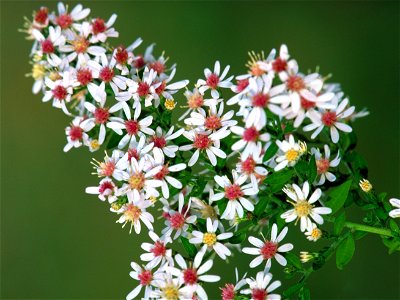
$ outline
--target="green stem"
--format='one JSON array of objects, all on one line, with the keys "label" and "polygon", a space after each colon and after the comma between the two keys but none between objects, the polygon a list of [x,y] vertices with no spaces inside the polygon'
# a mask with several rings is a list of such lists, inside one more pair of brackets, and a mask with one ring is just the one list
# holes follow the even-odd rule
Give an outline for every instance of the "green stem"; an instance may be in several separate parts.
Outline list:
[{"label": "green stem", "polygon": [[351,222],[345,222],[345,227],[359,231],[362,231],[391,237],[395,237],[395,236],[391,230],[384,228],[379,228],[371,226],[360,224],[355,223]]}]

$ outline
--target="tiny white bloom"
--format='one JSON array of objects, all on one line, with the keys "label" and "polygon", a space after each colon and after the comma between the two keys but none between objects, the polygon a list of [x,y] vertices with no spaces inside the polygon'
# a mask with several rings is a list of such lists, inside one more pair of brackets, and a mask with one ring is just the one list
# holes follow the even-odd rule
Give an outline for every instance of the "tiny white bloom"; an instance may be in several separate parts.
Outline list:
[{"label": "tiny white bloom", "polygon": [[229,70],[230,66],[226,66],[224,70],[220,76],[220,64],[217,60],[215,63],[213,72],[207,68],[203,71],[206,79],[199,79],[197,82],[197,86],[201,94],[202,94],[209,89],[211,89],[211,94],[212,98],[217,99],[220,97],[219,93],[217,88],[228,88],[232,85],[231,81],[234,77],[225,78]]},{"label": "tiny white bloom", "polygon": [[276,159],[277,164],[273,170],[278,171],[288,166],[293,167],[304,153],[306,152],[307,148],[306,143],[299,141],[296,143],[294,139],[293,135],[290,135],[288,141],[285,140],[281,141],[275,141],[281,151],[281,155],[277,156]]},{"label": "tiny white bloom", "polygon": [[391,205],[395,207],[395,209],[394,209],[389,212],[389,216],[392,218],[399,218],[400,216],[400,199],[392,198],[389,201]]},{"label": "tiny white bloom", "polygon": [[241,292],[242,294],[251,295],[251,299],[254,300],[262,299],[269,300],[276,300],[281,299],[281,296],[277,294],[271,294],[275,289],[282,285],[280,281],[275,281],[271,283],[272,277],[272,273],[266,273],[261,271],[256,274],[256,279],[252,278],[246,280],[249,286],[249,289],[244,290]]}]

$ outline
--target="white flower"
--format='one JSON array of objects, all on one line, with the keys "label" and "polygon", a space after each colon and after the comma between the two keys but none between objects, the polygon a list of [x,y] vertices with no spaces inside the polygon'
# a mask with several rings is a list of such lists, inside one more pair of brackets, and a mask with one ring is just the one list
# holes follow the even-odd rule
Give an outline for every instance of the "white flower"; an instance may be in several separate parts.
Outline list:
[{"label": "white flower", "polygon": [[279,55],[279,56],[269,62],[268,65],[267,69],[278,75],[281,79],[283,82],[288,77],[287,73],[288,67],[289,66],[287,65],[292,66],[296,64],[295,60],[289,60],[290,57],[287,46],[283,43],[280,48]]},{"label": "white flower", "polygon": [[325,207],[315,207],[314,203],[320,199],[322,193],[320,189],[316,189],[311,196],[309,200],[307,200],[309,193],[309,184],[306,180],[303,185],[302,190],[298,185],[294,184],[283,189],[283,190],[290,199],[295,202],[287,201],[295,207],[282,214],[281,216],[287,223],[296,220],[296,224],[300,218],[300,228],[303,233],[311,224],[313,219],[317,224],[323,224],[324,220],[320,215],[329,214],[332,212],[331,208]]},{"label": "white flower", "polygon": [[225,103],[221,102],[218,111],[217,106],[211,105],[209,106],[208,115],[205,110],[201,108],[198,109],[198,112],[193,111],[190,115],[190,118],[187,118],[184,120],[185,124],[192,126],[197,126],[195,130],[203,131],[205,130],[216,131],[222,128],[226,128],[228,129],[232,126],[236,125],[237,121],[232,119],[234,112],[233,110],[223,114],[224,108],[224,104]]},{"label": "white flower", "polygon": [[236,168],[237,172],[246,176],[246,181],[249,177],[252,182],[256,183],[263,180],[267,176],[268,172],[262,165],[263,163],[263,155],[261,152],[261,145],[259,145],[253,153],[246,158],[241,154],[239,163],[237,163]]},{"label": "white flower", "polygon": [[195,291],[199,299],[205,300],[209,299],[206,292],[200,283],[205,282],[218,282],[221,276],[211,275],[204,274],[212,268],[213,264],[213,260],[209,260],[202,264],[203,254],[198,252],[194,259],[194,263],[189,266],[180,254],[175,255],[175,260],[178,265],[181,268],[179,269],[175,267],[171,270],[172,274],[179,278],[180,281],[186,285],[185,289],[189,292],[193,292]]},{"label": "white flower", "polygon": [[277,157],[276,156],[276,160],[277,164],[274,169],[275,171],[279,171],[287,166],[291,167],[295,165],[302,155],[306,152],[307,148],[306,143],[298,141],[296,144],[293,135],[290,135],[288,141],[284,140],[285,141],[276,141],[276,143],[283,154]]},{"label": "white flower", "polygon": [[389,201],[391,205],[392,205],[396,208],[389,212],[389,216],[392,218],[399,218],[400,216],[400,199],[392,198]]},{"label": "white flower", "polygon": [[305,233],[306,236],[309,241],[312,241],[316,242],[319,238],[320,239],[322,235],[322,231],[318,228],[316,224],[312,223],[307,229],[307,230]]},{"label": "white flower", "polygon": [[56,47],[59,47],[65,44],[65,36],[62,35],[61,28],[57,26],[56,28],[49,26],[49,34],[46,39],[39,30],[35,29],[32,32],[32,34],[39,43],[41,47],[39,53],[40,56],[44,54],[47,55],[47,60],[50,65],[54,67],[60,66],[63,62],[61,58],[55,54],[56,50]]},{"label": "white flower", "polygon": [[169,142],[181,136],[184,131],[184,129],[183,128],[179,129],[175,132],[173,132],[174,130],[174,126],[173,126],[165,133],[163,133],[163,129],[162,128],[158,126],[156,129],[155,135],[153,135],[150,139],[154,146],[154,149],[157,148],[161,150],[163,155],[167,156],[168,157],[173,158],[177,155],[175,153],[178,151],[179,147],[175,145],[168,145]]},{"label": "white flower", "polygon": [[233,78],[233,76],[225,79],[226,76],[229,70],[230,66],[226,66],[224,70],[220,76],[220,65],[219,61],[216,61],[214,67],[214,72],[207,68],[203,71],[206,78],[206,80],[200,78],[197,82],[197,87],[202,95],[206,90],[211,89],[211,94],[212,98],[217,99],[220,97],[219,93],[217,89],[219,87],[224,88],[228,88],[232,85],[231,81]]},{"label": "white flower", "polygon": [[227,154],[220,149],[219,148],[220,140],[226,137],[230,134],[230,130],[222,129],[210,134],[209,131],[200,132],[190,131],[186,131],[182,134],[194,143],[193,144],[182,146],[178,149],[181,151],[187,151],[192,149],[196,149],[194,153],[190,159],[188,163],[189,167],[193,166],[197,161],[201,152],[205,151],[209,160],[214,167],[217,163],[217,156],[225,160]]},{"label": "white flower", "polygon": [[244,212],[243,208],[249,211],[254,211],[254,205],[247,199],[243,196],[256,195],[258,192],[258,187],[253,183],[243,185],[247,179],[247,175],[240,175],[234,170],[232,170],[232,183],[227,176],[220,176],[216,175],[214,179],[218,185],[224,189],[224,192],[217,193],[213,195],[212,200],[215,201],[225,198],[229,200],[228,201],[226,208],[221,217],[223,219],[231,220],[234,219],[236,214],[242,219]]},{"label": "white flower", "polygon": [[85,189],[85,193],[98,195],[98,196],[101,201],[105,201],[107,197],[108,202],[111,203],[115,202],[117,199],[116,194],[118,190],[117,186],[115,185],[111,179],[107,178],[104,178],[100,181],[99,186],[89,187]]},{"label": "white flower", "polygon": [[184,94],[187,99],[187,106],[183,106],[188,108],[185,113],[184,113],[179,117],[178,121],[180,121],[184,119],[189,113],[195,111],[199,112],[200,108],[203,106],[209,106],[214,105],[214,107],[217,103],[217,99],[204,99],[204,95],[199,92],[197,88],[196,87],[193,91],[187,90]]},{"label": "white flower", "polygon": [[270,284],[272,278],[272,274],[268,273],[264,275],[264,272],[258,272],[256,275],[256,279],[252,278],[246,280],[249,286],[249,289],[244,290],[240,293],[245,294],[251,294],[251,300],[257,300],[261,299],[266,300],[276,300],[281,299],[281,296],[277,294],[272,294],[270,293],[280,286],[281,286],[281,281],[275,281]]},{"label": "white flower", "polygon": [[234,300],[237,295],[237,294],[244,285],[246,285],[246,280],[245,278],[247,274],[246,272],[240,280],[239,281],[238,271],[236,267],[235,270],[236,284],[234,285],[230,283],[226,283],[224,287],[219,289],[221,289],[221,298],[224,300]]},{"label": "white flower", "polygon": [[261,142],[268,142],[270,139],[270,135],[267,133],[261,133],[257,128],[253,126],[248,128],[245,128],[237,126],[232,126],[230,130],[235,134],[241,137],[241,139],[232,145],[232,150],[236,151],[240,151],[244,149],[242,152],[243,158],[247,158],[250,154],[256,152],[257,148],[261,146]]},{"label": "white flower", "polygon": [[150,299],[160,299],[164,300],[177,299],[188,300],[192,299],[193,294],[192,291],[185,289],[185,287],[182,287],[183,283],[179,278],[174,278],[171,272],[171,268],[166,268],[166,271],[162,275],[162,279],[157,280],[154,282],[155,290],[150,293]]},{"label": "white flower", "polygon": [[54,16],[54,15],[49,16],[52,20],[52,21],[58,25],[63,29],[69,29],[73,24],[74,21],[79,21],[87,17],[90,13],[90,9],[88,8],[83,9],[83,6],[80,4],[76,5],[71,11],[72,12],[68,13],[68,7],[64,7],[66,6],[61,2],[59,2],[57,6],[58,10],[58,16]]},{"label": "white flower", "polygon": [[257,255],[257,257],[251,261],[250,266],[252,268],[259,266],[262,262],[266,260],[266,264],[265,268],[270,268],[272,258],[275,258],[280,265],[286,266],[287,262],[286,259],[279,253],[284,253],[293,250],[293,244],[289,243],[284,244],[280,246],[280,243],[284,238],[289,230],[286,226],[278,235],[278,228],[276,224],[272,224],[271,235],[270,240],[265,239],[262,242],[260,239],[250,236],[248,239],[251,244],[256,247],[246,247],[241,250],[245,253],[252,255]]},{"label": "white flower", "polygon": [[113,150],[111,158],[108,155],[106,151],[105,153],[106,155],[103,162],[100,162],[95,159],[94,158],[92,164],[96,172],[92,173],[101,177],[113,177],[120,182],[123,178],[124,173],[123,171],[126,167],[126,163],[124,159],[120,159],[123,157],[123,153],[118,150]]},{"label": "white flower", "polygon": [[157,86],[155,90],[156,96],[155,94],[155,99],[157,100],[155,104],[156,108],[159,104],[159,100],[160,96],[162,96],[166,99],[173,99],[172,95],[179,91],[181,89],[185,87],[186,87],[189,82],[189,80],[182,80],[174,83],[170,83],[173,79],[175,75],[176,71],[175,67],[167,78],[165,74],[159,74],[160,76],[161,83],[157,83]]},{"label": "white flower", "polygon": [[130,232],[131,234],[133,226],[137,235],[141,232],[141,225],[140,221],[142,221],[144,225],[149,229],[147,230],[153,230],[152,222],[153,224],[154,220],[152,215],[146,211],[147,208],[153,205],[151,201],[145,199],[143,194],[137,195],[129,193],[127,195],[129,203],[122,206],[117,212],[118,214],[122,214],[120,218],[115,222],[122,223],[124,228],[128,222],[132,222],[131,223],[129,234]]},{"label": "white flower", "polygon": [[163,264],[167,262],[170,266],[173,266],[172,251],[165,246],[171,241],[170,237],[164,236],[160,238],[157,234],[152,231],[149,231],[149,235],[154,244],[148,243],[142,243],[141,248],[148,253],[141,254],[140,259],[143,261],[148,262],[145,268],[155,268],[159,263]]},{"label": "white flower", "polygon": [[337,143],[339,140],[339,130],[347,133],[352,131],[351,127],[343,122],[350,116],[354,113],[355,107],[353,106],[346,109],[347,105],[349,104],[349,100],[346,98],[339,104],[335,110],[328,110],[319,112],[315,110],[311,110],[307,112],[308,117],[311,119],[312,123],[308,125],[303,128],[304,131],[314,131],[311,137],[313,139],[326,127],[330,129],[330,133],[331,139],[333,143]]},{"label": "white flower", "polygon": [[219,241],[223,240],[228,239],[234,235],[230,232],[225,233],[221,233],[217,235],[216,232],[218,228],[219,221],[217,220],[212,221],[211,218],[207,218],[206,225],[208,230],[204,233],[199,231],[192,231],[192,237],[189,241],[194,244],[203,244],[203,245],[200,251],[204,255],[207,249],[213,249],[218,255],[222,259],[226,259],[226,257],[231,255],[231,251],[224,245]]},{"label": "white flower", "polygon": [[68,143],[65,146],[63,150],[65,152],[69,151],[72,148],[77,148],[81,146],[87,141],[88,137],[88,135],[87,135],[82,127],[82,122],[83,118],[81,117],[75,117],[72,122],[70,126],[67,127],[65,131],[66,133]]},{"label": "white flower", "polygon": [[138,47],[142,42],[143,40],[140,38],[138,38],[130,45],[126,48],[125,49],[122,45],[114,49],[113,56],[116,61],[116,68],[120,70],[121,70],[121,75],[127,75],[129,74],[129,70],[128,65],[130,68],[132,64],[134,59],[134,55],[132,51]]},{"label": "white flower", "polygon": [[318,148],[311,148],[311,153],[314,154],[316,162],[317,169],[317,173],[320,177],[320,178],[316,183],[316,185],[322,185],[325,183],[325,179],[333,183],[336,179],[336,177],[333,173],[329,172],[329,168],[338,166],[340,162],[339,151],[336,156],[333,160],[330,160],[330,149],[328,145],[324,145],[325,156],[323,157]]},{"label": "white flower", "polygon": [[90,27],[92,35],[90,39],[90,43],[95,43],[99,42],[104,43],[109,37],[113,37],[115,38],[119,36],[119,33],[112,27],[115,22],[117,15],[113,13],[106,23],[103,19],[99,18],[93,19],[90,25]]}]

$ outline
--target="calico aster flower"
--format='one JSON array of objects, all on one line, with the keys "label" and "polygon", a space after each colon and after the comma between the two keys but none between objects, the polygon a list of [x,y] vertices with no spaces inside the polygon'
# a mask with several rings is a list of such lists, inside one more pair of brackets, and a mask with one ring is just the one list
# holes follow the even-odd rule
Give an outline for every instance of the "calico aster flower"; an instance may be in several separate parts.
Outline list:
[{"label": "calico aster flower", "polygon": [[290,55],[287,46],[284,44],[282,44],[279,51],[279,56],[269,62],[268,65],[267,69],[275,74],[277,74],[282,81],[286,81],[285,80],[288,76],[287,72],[290,66],[297,64],[294,59],[290,60]]},{"label": "calico aster flower", "polygon": [[117,15],[113,13],[106,23],[102,18],[97,18],[92,20],[90,24],[90,28],[92,36],[91,35],[90,42],[93,43],[97,43],[99,42],[104,43],[107,39],[111,37],[116,38],[119,36],[119,33],[112,27],[116,21]]},{"label": "calico aster flower", "polygon": [[183,131],[184,133],[184,128],[178,129],[175,133],[174,130],[174,126],[171,126],[171,127],[165,134],[162,128],[158,126],[155,133],[149,140],[154,145],[154,149],[157,148],[161,150],[161,154],[166,156],[170,158],[174,158],[176,155],[177,150],[178,152],[179,147],[175,145],[168,145],[168,143],[182,135]]},{"label": "calico aster flower", "polygon": [[134,158],[138,161],[146,154],[150,152],[151,151],[153,147],[153,143],[147,144],[146,143],[146,137],[143,135],[141,135],[138,141],[132,139],[129,144],[128,150],[127,151],[124,156],[125,160],[126,159],[127,163],[131,162],[132,158]]},{"label": "calico aster flower", "polygon": [[155,91],[156,95],[155,96],[155,104],[156,108],[159,105],[161,96],[165,98],[166,99],[173,99],[173,95],[179,91],[181,89],[187,86],[189,82],[189,80],[182,80],[177,82],[171,83],[175,75],[176,71],[175,67],[170,74],[171,75],[167,76],[164,74],[159,74],[159,78],[158,79],[160,83],[158,83],[156,88]]},{"label": "calico aster flower", "polygon": [[249,289],[244,290],[240,293],[247,295],[251,295],[251,300],[276,300],[281,299],[281,296],[277,294],[269,294],[272,292],[282,284],[278,280],[271,283],[272,278],[272,274],[270,273],[258,272],[255,279],[253,278],[246,280],[249,286]]},{"label": "calico aster flower", "polygon": [[170,268],[166,268],[166,271],[161,275],[163,276],[160,280],[156,280],[154,283],[155,288],[150,295],[150,299],[174,300],[184,299],[189,300],[193,299],[193,292],[186,289],[182,287],[183,283],[182,281],[172,275]]},{"label": "calico aster flower", "polygon": [[107,199],[109,203],[113,203],[117,200],[117,196],[116,196],[118,189],[117,187],[111,179],[107,178],[103,178],[100,182],[98,186],[88,187],[85,190],[86,193],[91,194],[98,195],[98,196],[101,201],[105,201]]},{"label": "calico aster flower", "polygon": [[212,98],[217,99],[220,97],[219,93],[217,89],[220,88],[230,88],[232,84],[231,81],[234,77],[225,78],[231,66],[226,66],[224,70],[220,76],[220,65],[219,61],[216,61],[214,67],[214,72],[207,68],[203,71],[206,79],[199,79],[197,82],[197,86],[201,94],[202,94],[209,89],[211,90],[211,94]]},{"label": "calico aster flower", "polygon": [[307,229],[307,230],[305,233],[306,236],[309,241],[313,241],[315,242],[320,239],[322,235],[322,231],[318,228],[316,224],[312,223]]},{"label": "calico aster flower", "polygon": [[250,236],[248,239],[251,244],[256,247],[246,247],[241,250],[245,253],[252,255],[257,255],[257,257],[251,261],[250,266],[252,269],[258,266],[264,261],[266,261],[266,265],[265,268],[270,269],[271,265],[272,258],[275,258],[278,263],[283,266],[286,266],[287,262],[285,258],[280,254],[293,250],[293,244],[289,243],[284,244],[280,246],[280,243],[284,238],[289,230],[286,226],[278,235],[278,228],[276,224],[272,225],[270,240],[266,239],[263,241],[257,238]]},{"label": "calico aster flower", "polygon": [[236,165],[236,171],[240,174],[246,176],[246,181],[249,177],[251,182],[255,185],[259,182],[262,182],[265,177],[267,176],[268,172],[262,165],[263,163],[263,154],[261,150],[261,144],[256,148],[257,150],[250,155],[246,159],[242,153],[239,161]]},{"label": "calico aster flower", "polygon": [[389,216],[392,218],[400,218],[400,199],[392,198],[389,201],[392,206],[396,208],[394,209],[389,212]]},{"label": "calico aster flower", "polygon": [[226,157],[226,153],[219,148],[220,140],[226,137],[230,134],[230,131],[223,128],[216,132],[212,133],[208,131],[201,132],[189,131],[185,131],[183,134],[186,138],[192,141],[192,144],[179,147],[179,151],[187,151],[192,149],[196,149],[194,153],[190,159],[188,163],[189,167],[193,166],[198,160],[200,153],[201,152],[205,151],[209,160],[214,167],[217,163],[217,156],[223,159],[227,158]]},{"label": "calico aster flower", "polygon": [[316,185],[322,185],[325,183],[325,179],[329,180],[327,181],[333,182],[336,180],[336,176],[332,173],[328,171],[332,166],[333,168],[338,166],[340,162],[340,160],[339,151],[336,156],[333,160],[330,160],[330,149],[328,145],[324,145],[325,157],[324,155],[323,157],[318,148],[311,148],[311,153],[314,154],[316,162],[317,169],[317,173],[320,177],[318,181],[316,181]]},{"label": "calico aster flower", "polygon": [[155,233],[153,231],[149,231],[149,235],[153,243],[142,243],[141,248],[148,253],[141,254],[140,259],[143,261],[148,262],[145,268],[153,268],[160,264],[168,263],[169,266],[173,266],[172,251],[165,246],[172,241],[170,237],[166,236],[162,236],[161,238]]},{"label": "calico aster flower", "polygon": [[179,117],[178,121],[185,119],[187,115],[188,115],[192,112],[199,111],[202,106],[209,106],[218,104],[216,99],[204,99],[204,94],[200,93],[198,89],[196,87],[193,91],[187,90],[184,94],[187,99],[187,105],[182,107],[187,108],[187,110]]},{"label": "calico aster flower", "polygon": [[126,48],[125,49],[122,45],[114,49],[113,54],[114,59],[115,57],[116,63],[116,68],[120,70],[121,71],[121,75],[125,75],[124,76],[129,74],[129,70],[128,66],[132,64],[134,59],[134,55],[132,51],[138,47],[143,41],[140,37],[131,44]]},{"label": "calico aster flower", "polygon": [[102,162],[96,161],[98,160],[93,159],[92,165],[93,165],[96,172],[91,174],[97,175],[100,177],[112,177],[119,181],[123,179],[124,172],[122,171],[125,167],[126,164],[124,159],[120,159],[123,157],[123,153],[118,150],[113,150],[111,157],[105,152],[106,156]]},{"label": "calico aster flower", "polygon": [[235,269],[235,273],[236,283],[235,285],[231,283],[227,283],[221,288],[221,299],[224,300],[234,300],[237,295],[238,297],[238,294],[241,288],[245,285],[246,285],[246,280],[245,278],[247,274],[246,272],[243,277],[239,280],[238,271],[236,267]]},{"label": "calico aster flower", "polygon": [[291,167],[295,165],[302,155],[306,152],[307,148],[306,143],[299,141],[296,143],[294,139],[293,135],[290,135],[288,141],[284,140],[285,141],[276,141],[276,143],[279,147],[280,151],[284,153],[275,158],[277,163],[274,169],[275,171],[279,171],[287,166]]},{"label": "calico aster flower", "polygon": [[303,128],[304,131],[314,131],[312,135],[311,134],[311,139],[315,139],[318,134],[325,128],[323,127],[329,128],[332,142],[336,144],[339,140],[339,130],[347,133],[352,131],[352,128],[344,122],[346,119],[354,113],[355,107],[353,106],[346,109],[350,101],[347,98],[340,102],[336,109],[332,110],[321,111],[311,110],[307,112],[308,117],[311,119],[312,123],[308,125]]},{"label": "calico aster flower", "polygon": [[332,209],[327,207],[315,207],[315,203],[320,199],[322,193],[320,189],[316,189],[308,200],[307,200],[310,190],[309,184],[306,180],[303,185],[302,190],[298,185],[294,184],[288,186],[283,189],[283,191],[292,201],[288,200],[289,203],[293,205],[293,208],[286,212],[281,215],[281,218],[285,219],[287,223],[300,220],[300,228],[302,232],[311,226],[313,220],[318,224],[323,224],[324,221],[321,215],[328,214],[332,213]]},{"label": "calico aster flower", "polygon": [[247,178],[247,175],[240,175],[234,170],[232,170],[232,181],[229,180],[227,176],[220,176],[216,175],[214,179],[218,185],[224,189],[224,192],[216,193],[212,198],[213,201],[221,200],[223,198],[229,199],[225,210],[221,216],[222,219],[233,220],[237,214],[239,218],[242,218],[244,214],[244,209],[250,211],[254,211],[254,206],[252,202],[245,198],[245,196],[256,195],[258,192],[258,187],[254,183],[244,184]]},{"label": "calico aster flower", "polygon": [[55,27],[49,26],[49,34],[46,39],[44,36],[39,30],[35,29],[32,32],[32,34],[36,40],[40,43],[40,49],[38,52],[39,56],[45,55],[47,56],[47,60],[50,65],[54,67],[58,67],[62,64],[62,60],[56,53],[59,47],[65,44],[66,40],[64,34],[63,36],[60,27]]},{"label": "calico aster flower", "polygon": [[143,194],[138,194],[128,193],[127,195],[129,203],[123,205],[117,212],[118,214],[122,214],[120,218],[115,222],[121,223],[123,228],[130,222],[131,224],[129,233],[131,234],[133,227],[137,235],[141,232],[141,221],[149,230],[153,230],[153,226],[154,218],[150,213],[146,211],[147,208],[153,205],[153,204],[150,200],[146,200]]},{"label": "calico aster flower", "polygon": [[263,133],[256,129],[258,128],[253,126],[245,128],[238,126],[232,126],[230,130],[235,134],[241,137],[241,139],[232,145],[232,150],[237,151],[242,151],[243,158],[247,158],[251,153],[254,153],[261,144],[261,142],[267,142],[270,140],[270,136],[267,132]]},{"label": "calico aster flower", "polygon": [[67,127],[65,131],[66,133],[68,143],[65,146],[63,150],[64,152],[68,152],[69,150],[73,148],[77,148],[81,146],[87,141],[88,137],[82,126],[83,117],[75,117],[72,122],[70,126]]},{"label": "calico aster flower", "polygon": [[58,10],[58,14],[57,16],[51,15],[50,17],[52,21],[63,29],[68,29],[76,22],[86,18],[90,13],[90,9],[88,8],[83,9],[83,6],[80,4],[76,5],[71,11],[72,12],[68,13],[68,6],[66,6],[61,2],[59,2],[57,6]]},{"label": "calico aster flower", "polygon": [[193,244],[203,244],[200,251],[204,255],[207,250],[213,249],[221,259],[226,259],[226,257],[231,255],[231,251],[224,245],[219,241],[228,239],[233,236],[233,233],[231,232],[216,234],[217,228],[218,230],[219,221],[217,220],[212,221],[211,218],[207,218],[206,224],[207,228],[205,233],[196,230],[192,232],[192,237],[189,241]]}]

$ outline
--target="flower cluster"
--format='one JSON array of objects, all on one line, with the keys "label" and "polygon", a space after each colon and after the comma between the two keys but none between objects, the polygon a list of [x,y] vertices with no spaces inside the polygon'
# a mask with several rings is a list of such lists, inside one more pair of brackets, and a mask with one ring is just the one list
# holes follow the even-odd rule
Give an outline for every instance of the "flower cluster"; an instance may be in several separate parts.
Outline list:
[{"label": "flower cluster", "polygon": [[[354,175],[345,152],[351,145],[352,122],[367,112],[356,113],[338,84],[326,83],[327,78],[316,72],[307,74],[301,73],[296,60],[290,57],[286,46],[282,45],[278,54],[273,49],[269,55],[250,53],[247,73],[236,77],[229,74],[230,68],[216,61],[213,68],[207,68],[191,89],[188,80],[174,81],[176,65],[168,65],[168,57],[153,54],[154,44],[141,51],[137,50],[143,41],[139,38],[128,46],[111,47],[108,40],[119,36],[113,26],[116,14],[107,20],[89,17],[90,9],[78,5],[70,10],[60,2],[57,11],[50,13],[44,6],[35,12],[33,21],[27,23],[28,38],[33,40],[32,61],[33,93],[43,93],[43,100],[60,109],[73,120],[65,130],[67,141],[64,151],[83,146],[92,151],[105,149],[105,158],[91,162],[100,181],[86,189],[87,193],[97,195],[101,201],[107,201],[118,222],[138,234],[146,230],[150,240],[142,244],[141,263],[133,262],[130,276],[139,284],[128,294],[127,299],[135,299],[141,294],[146,299],[208,299],[207,283],[222,281],[212,268],[215,259],[234,261],[241,251],[248,255],[250,269],[258,268],[257,272],[239,277],[236,269],[236,283],[222,283],[221,299],[280,299],[280,295],[271,293],[282,284],[278,281],[271,282],[275,261],[288,272],[303,271],[296,263],[293,243],[282,243],[289,230],[290,222],[299,223],[305,241],[317,241],[326,236],[322,228],[325,216],[336,212],[343,192],[349,193],[348,179]],[[156,232],[155,220],[164,220],[160,233]],[[392,210],[389,215],[397,218],[399,210]],[[252,229],[258,229],[259,236],[249,235]],[[179,120],[173,113],[181,108]],[[177,243],[185,252],[177,252]],[[398,201],[392,199],[391,203],[397,207]],[[357,183],[350,188],[356,193]]]}]

